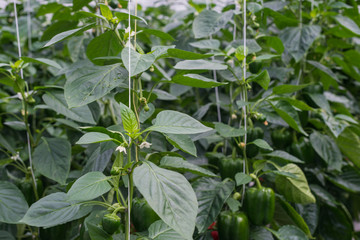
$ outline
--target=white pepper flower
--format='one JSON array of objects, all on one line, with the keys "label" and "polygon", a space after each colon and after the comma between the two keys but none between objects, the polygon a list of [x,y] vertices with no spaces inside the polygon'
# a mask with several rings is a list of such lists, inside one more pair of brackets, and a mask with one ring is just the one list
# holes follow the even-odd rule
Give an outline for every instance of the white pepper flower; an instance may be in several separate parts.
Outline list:
[{"label": "white pepper flower", "polygon": [[140,149],[146,148],[150,148],[150,147],[152,144],[148,142],[145,141],[141,143],[139,147],[140,147]]}]

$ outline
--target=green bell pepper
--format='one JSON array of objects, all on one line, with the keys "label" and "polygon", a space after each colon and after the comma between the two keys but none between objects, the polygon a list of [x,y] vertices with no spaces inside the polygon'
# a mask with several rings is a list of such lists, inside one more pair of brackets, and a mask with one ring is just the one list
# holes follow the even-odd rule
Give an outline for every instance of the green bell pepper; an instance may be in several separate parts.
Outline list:
[{"label": "green bell pepper", "polygon": [[297,143],[293,142],[290,148],[290,153],[300,159],[307,163],[309,163],[314,162],[315,154],[314,150],[311,145],[308,139],[301,137],[299,141]]},{"label": "green bell pepper", "polygon": [[258,187],[251,188],[247,190],[245,196],[244,200],[244,204],[245,210],[251,222],[255,225],[259,226],[269,224],[272,220],[274,215],[275,209],[275,193],[271,188],[259,187],[258,179],[256,179],[257,183],[258,183]]},{"label": "green bell pepper", "polygon": [[153,223],[158,220],[160,220],[160,218],[150,206],[145,199],[143,199],[135,198],[132,203],[131,214],[132,223],[133,223],[136,230],[136,231],[140,232],[148,230],[149,226]]},{"label": "green bell pepper", "polygon": [[109,234],[111,235],[118,231],[121,225],[121,221],[120,217],[115,214],[107,214],[103,216],[102,221],[102,226],[105,231]]},{"label": "green bell pepper", "polygon": [[236,173],[244,171],[243,170],[243,160],[238,158],[232,159],[234,158],[225,157],[221,159],[220,160],[218,163],[220,174],[222,179],[229,178],[234,179],[236,174]]},{"label": "green bell pepper", "polygon": [[223,211],[225,212],[221,212],[218,218],[217,226],[220,240],[248,240],[249,238],[249,222],[247,216],[242,212],[235,212],[235,213],[228,211]]},{"label": "green bell pepper", "polygon": [[[257,139],[262,139],[264,136],[264,131],[259,127],[254,127],[256,128],[251,128],[247,130],[247,142],[251,142]],[[259,147],[253,144],[251,144],[246,146],[246,153],[247,157],[252,158],[256,156],[259,152]]]},{"label": "green bell pepper", "polygon": [[290,131],[285,128],[281,128],[283,129],[275,129],[275,130],[271,132],[271,138],[274,146],[279,149],[284,149],[292,143],[292,135]]}]

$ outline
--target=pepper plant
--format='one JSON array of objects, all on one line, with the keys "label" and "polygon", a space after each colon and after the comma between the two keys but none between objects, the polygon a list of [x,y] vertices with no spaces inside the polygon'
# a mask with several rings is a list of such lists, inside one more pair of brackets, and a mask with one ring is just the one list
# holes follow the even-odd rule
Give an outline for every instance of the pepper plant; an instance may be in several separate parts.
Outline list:
[{"label": "pepper plant", "polygon": [[178,6],[160,1],[148,6],[124,0],[63,0],[43,2],[29,1],[10,2],[1,10],[0,85],[0,239],[187,239],[322,239],[359,239],[360,134],[359,127],[359,49],[360,23],[358,2],[352,1],[294,1],[242,0],[223,3],[215,1],[184,1]]}]

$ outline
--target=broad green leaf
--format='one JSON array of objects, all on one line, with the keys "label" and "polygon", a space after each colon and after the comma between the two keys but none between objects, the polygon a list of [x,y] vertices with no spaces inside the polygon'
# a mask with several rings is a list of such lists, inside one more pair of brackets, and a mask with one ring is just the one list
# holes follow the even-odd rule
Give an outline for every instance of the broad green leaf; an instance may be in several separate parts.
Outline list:
[{"label": "broad green leaf", "polygon": [[229,181],[225,180],[221,182],[217,180],[210,178],[201,178],[192,184],[196,194],[199,207],[196,220],[196,226],[200,233],[205,232],[211,224],[215,221],[223,206],[226,201],[234,190],[235,185],[233,181]]},{"label": "broad green leaf", "polygon": [[85,6],[91,2],[91,0],[73,0],[73,10],[76,11],[80,10],[81,9]]},{"label": "broad green leaf", "polygon": [[322,111],[320,114],[325,123],[328,127],[335,137],[336,138],[338,138],[341,133],[349,126],[349,123],[341,119],[335,118],[332,114],[325,111]]},{"label": "broad green leaf", "polygon": [[154,29],[143,29],[142,31],[145,33],[156,36],[164,40],[173,41],[175,40],[171,35],[160,30]]},{"label": "broad green leaf", "polygon": [[0,240],[15,240],[15,237],[10,233],[6,231],[0,230]]},{"label": "broad green leaf", "polygon": [[203,60],[183,60],[185,61],[178,62],[174,67],[175,69],[182,70],[223,70],[227,69],[227,66],[223,64],[220,63]]},{"label": "broad green leaf", "polygon": [[96,58],[112,56],[117,56],[120,52],[122,48],[122,47],[117,36],[116,35],[113,31],[108,31],[96,37],[91,40],[87,47],[86,54],[89,60],[90,60],[96,64],[97,63],[101,61],[102,60],[97,60]]},{"label": "broad green leaf", "polygon": [[[116,12],[113,14],[117,17],[119,21],[128,20],[128,15],[130,15],[126,12]],[[139,20],[143,22],[147,25],[147,21],[144,18],[130,14],[131,18],[131,21],[135,20],[133,19]]]},{"label": "broad green leaf", "polygon": [[92,210],[92,206],[76,202],[72,202],[68,201],[66,193],[61,192],[57,192],[49,195],[41,199],[33,204],[29,209],[24,217],[19,221],[31,226],[40,227],[44,227],[46,228],[66,223],[83,217],[88,214]]},{"label": "broad green leaf", "polygon": [[321,108],[322,108],[329,113],[331,113],[331,108],[329,103],[324,95],[325,94],[317,93],[305,93],[304,95],[309,97],[312,101],[316,105]]},{"label": "broad green leaf", "polygon": [[164,134],[164,135],[166,138],[174,147],[179,149],[196,157],[197,155],[197,150],[195,145],[191,138],[189,136],[182,134],[181,135],[177,134]]},{"label": "broad green leaf", "polygon": [[264,39],[266,43],[267,46],[273,49],[278,53],[281,54],[285,49],[283,44],[279,37],[271,36],[264,36],[259,39]]},{"label": "broad green leaf", "polygon": [[298,85],[289,85],[283,84],[285,85],[280,85],[273,88],[273,94],[286,94],[295,92],[300,90],[308,86],[308,84]]},{"label": "broad green leaf", "polygon": [[191,240],[195,228],[196,214],[198,211],[198,205],[195,193],[190,184],[183,175],[178,173],[157,167],[156,165],[145,160],[142,165],[134,169],[133,176],[134,184],[147,201],[151,207],[165,223],[186,239]]},{"label": "broad green leaf", "polygon": [[183,113],[175,111],[170,110],[166,110],[160,112],[156,117],[154,125],[146,129],[145,131],[155,131],[163,133],[178,134],[193,134],[206,132],[212,130],[211,128],[205,126],[198,121],[191,117]]},{"label": "broad green leaf", "polygon": [[166,168],[172,170],[184,172],[190,172],[194,174],[206,177],[216,177],[216,175],[210,171],[196,165],[188,162],[179,157],[178,157],[167,156],[163,157],[160,163],[160,167]]},{"label": "broad green leaf", "polygon": [[342,168],[343,172],[336,176],[326,175],[326,178],[338,187],[345,190],[345,191],[357,194],[360,193],[360,172],[356,169],[352,167],[349,166]]},{"label": "broad green leaf", "polygon": [[256,57],[255,62],[265,61],[267,60],[271,60],[271,59],[280,57],[280,55],[268,54],[264,54]]},{"label": "broad green leaf", "polygon": [[223,85],[225,85],[228,83],[223,83],[215,81],[212,79],[196,74],[187,74],[183,75],[176,75],[172,78],[172,82],[174,82],[178,84],[189,86],[201,88],[211,88]]},{"label": "broad green leaf", "polygon": [[[280,203],[280,204],[283,209],[296,225],[298,227],[309,237],[312,238],[312,236],[309,228],[307,224],[301,215],[287,202],[280,197],[276,197],[277,201],[276,204]],[[305,205],[300,205],[303,206]]]},{"label": "broad green leaf", "polygon": [[296,62],[300,61],[316,39],[320,36],[321,30],[321,26],[311,25],[304,25],[301,27],[289,27],[282,31],[280,35],[280,39],[281,39],[287,52],[293,56]]},{"label": "broad green leaf", "polygon": [[267,228],[270,231],[280,240],[307,240],[309,239],[306,235],[302,230],[295,226],[289,225],[284,225],[286,226],[282,226],[277,232],[274,230]]},{"label": "broad green leaf", "polygon": [[[98,172],[103,172],[106,168],[109,162],[110,161],[116,145],[112,143],[102,143],[104,144],[99,144],[99,145],[91,154],[87,160],[85,165],[82,170],[82,174],[85,174],[89,172],[100,171]],[[109,149],[108,150],[108,146],[114,146]]]},{"label": "broad green leaf", "polygon": [[241,205],[240,201],[233,199],[235,198],[230,197],[228,199],[227,197],[226,203],[231,211],[234,212],[240,211],[239,210],[241,206]]},{"label": "broad green leaf", "polygon": [[148,230],[149,231],[149,235],[148,236],[153,240],[170,240],[168,239],[175,240],[186,240],[186,238],[185,238],[180,235],[166,224],[166,223],[161,220],[159,220],[150,225],[150,226]]},{"label": "broad green leaf", "polygon": [[243,128],[235,128],[223,123],[217,122],[213,124],[215,124],[215,129],[222,137],[227,138],[244,136],[246,132],[245,131]]},{"label": "broad green leaf", "polygon": [[41,142],[35,149],[33,156],[33,163],[36,170],[40,173],[46,177],[51,179],[61,184],[65,184],[68,175],[70,170],[71,156],[71,144],[66,139],[56,138],[49,138],[43,137]]},{"label": "broad green leaf", "polygon": [[100,6],[101,13],[107,20],[111,20],[113,17],[112,13],[110,9],[107,5],[103,4],[99,4]]},{"label": "broad green leaf", "polygon": [[307,62],[309,63],[326,74],[327,75],[332,78],[338,82],[340,81],[334,72],[332,72],[332,70],[318,62],[309,60]]},{"label": "broad green leaf", "polygon": [[331,137],[322,134],[316,131],[314,131],[310,136],[310,142],[313,148],[320,157],[325,161],[328,166],[329,171],[330,170],[336,170],[341,171],[342,161],[342,156],[339,148]]},{"label": "broad green leaf", "polygon": [[111,141],[115,140],[106,134],[97,132],[90,132],[85,134],[75,143],[78,144],[88,144],[104,142]]},{"label": "broad green leaf", "polygon": [[74,76],[67,76],[68,79],[65,85],[65,98],[70,108],[82,106],[92,102],[101,98],[109,93],[113,89],[118,86],[126,79],[128,74],[127,71],[118,64],[103,66],[86,66],[78,73],[73,73]]},{"label": "broad green leaf", "polygon": [[62,67],[56,62],[52,60],[44,58],[35,58],[25,57],[20,58],[24,60],[24,62],[31,62],[40,64],[44,64],[49,66],[57,68],[57,69],[61,69]]},{"label": "broad green leaf", "polygon": [[61,114],[68,118],[69,118],[78,122],[93,124],[95,124],[92,113],[88,106],[83,106],[70,109],[69,109],[65,100],[64,94],[61,92],[57,92],[53,91],[55,92],[48,92],[42,96],[43,100],[47,106],[51,109],[55,111],[59,114]]},{"label": "broad green leaf", "polygon": [[2,222],[11,224],[15,224],[24,216],[28,209],[28,205],[23,194],[13,183],[6,181],[0,181],[0,222]]},{"label": "broad green leaf", "polygon": [[189,45],[196,48],[202,49],[215,50],[219,50],[220,46],[220,41],[216,39],[205,39],[207,40],[202,40],[194,42],[190,42]]},{"label": "broad green leaf", "polygon": [[4,147],[6,150],[11,152],[11,153],[15,155],[16,153],[15,149],[12,147],[8,140],[5,139],[3,135],[0,134],[0,146]]},{"label": "broad green leaf", "polygon": [[67,193],[68,201],[86,201],[94,199],[104,194],[109,191],[110,191],[111,187],[111,186],[108,182],[109,179],[102,173],[100,172],[89,172],[78,179],[76,180]]},{"label": "broad green leaf", "polygon": [[272,151],[273,149],[271,147],[265,140],[261,139],[255,139],[254,141],[247,143],[249,144],[253,144],[259,147],[260,148]]},{"label": "broad green leaf", "polygon": [[90,238],[90,239],[103,240],[113,240],[112,236],[105,231],[102,227],[103,226],[93,224],[92,222],[87,222],[86,225]]},{"label": "broad green leaf", "polygon": [[291,163],[281,167],[277,167],[278,170],[284,172],[288,172],[297,176],[297,178],[292,178],[280,176],[277,176],[275,181],[277,190],[283,195],[284,195],[287,200],[291,202],[305,204],[315,203],[315,198],[311,192],[306,178],[303,172],[297,165]]},{"label": "broad green leaf", "polygon": [[210,35],[215,33],[224,28],[227,23],[232,19],[233,13],[232,11],[228,11],[224,13],[220,13],[210,10],[203,10],[194,20],[192,27],[193,32],[195,36],[195,38],[200,38],[209,37]]},{"label": "broad green leaf", "polygon": [[293,106],[301,110],[308,111],[310,111],[314,109],[308,105],[304,102],[293,98],[291,97],[275,97],[270,99],[275,100],[280,100],[285,101],[292,105]]},{"label": "broad green leaf", "polygon": [[150,53],[146,54],[141,54],[130,48],[127,47],[122,50],[121,55],[122,60],[124,65],[129,72],[129,50],[131,59],[130,63],[131,69],[131,76],[134,76],[143,72],[150,68],[156,59],[154,55]]},{"label": "broad green leaf", "polygon": [[47,47],[55,44],[66,39],[71,37],[75,35],[83,32],[95,26],[95,23],[90,23],[92,24],[89,24],[79,28],[70,30],[65,32],[60,33],[56,35],[48,42],[43,46],[46,47]]},{"label": "broad green leaf", "polygon": [[272,105],[273,108],[280,117],[291,127],[297,131],[305,135],[305,136],[309,136],[308,135],[303,129],[298,115],[296,110],[287,102],[283,101],[279,101],[276,105]]},{"label": "broad green leaf", "polygon": [[357,24],[356,22],[349,18],[345,16],[338,15],[333,18],[340,24],[340,25],[353,33],[358,36],[360,36],[360,28]]},{"label": "broad green leaf", "polygon": [[249,78],[250,83],[251,82],[255,82],[259,84],[263,89],[267,90],[269,85],[270,81],[271,80],[267,70],[265,70],[263,71],[257,75],[253,77]]},{"label": "broad green leaf", "polygon": [[192,52],[179,49],[169,49],[168,52],[169,56],[170,56],[182,59],[189,60],[195,60],[208,58],[214,55],[212,54],[201,54]]},{"label": "broad green leaf", "polygon": [[101,19],[105,22],[108,22],[107,18],[99,14],[94,13],[85,11],[78,11],[77,13],[76,11],[75,17],[76,15],[79,19],[86,18],[96,18]]},{"label": "broad green leaf", "polygon": [[[171,45],[167,46],[153,46],[151,49],[151,54],[155,56],[155,59],[158,59],[168,57],[168,55],[167,53],[169,49],[171,49],[175,48],[175,45]],[[162,71],[160,72],[165,72],[165,74],[167,74],[158,64],[154,63],[155,70]]]},{"label": "broad green leaf", "polygon": [[237,173],[235,176],[236,186],[240,186],[241,185],[246,184],[252,181],[252,178],[248,175],[244,173]]},{"label": "broad green leaf", "polygon": [[242,46],[237,47],[235,51],[235,56],[240,62],[244,60],[248,54],[248,50],[247,46],[244,50],[244,46],[240,45]]},{"label": "broad green leaf", "polygon": [[346,128],[340,135],[336,140],[336,145],[340,148],[341,152],[349,158],[356,166],[360,168],[360,137],[350,128]]},{"label": "broad green leaf", "polygon": [[252,227],[250,233],[250,240],[274,240],[273,236],[272,236],[271,232],[270,232],[264,227]]},{"label": "broad green leaf", "polygon": [[[311,234],[314,234],[316,229],[317,228],[320,216],[319,215],[319,205],[315,204],[310,204],[304,205],[300,204],[296,204],[296,209],[297,211],[302,217],[306,223],[309,229]],[[306,232],[304,229],[303,231],[306,233]]]},{"label": "broad green leaf", "polygon": [[[110,130],[106,128],[97,126],[93,127],[81,127],[80,129],[86,132],[90,132],[103,133],[114,139],[119,140],[117,141],[122,142],[124,141],[123,136],[121,133],[121,131],[116,131]],[[119,126],[121,125],[116,125]]]},{"label": "broad green leaf", "polygon": [[[286,27],[294,26],[294,27],[298,26],[298,22],[300,22],[295,18],[288,16],[286,15],[288,14],[283,14],[275,10],[269,8],[265,8],[264,11],[264,12],[266,15],[270,15],[274,20],[275,25],[280,29],[282,29]],[[279,4],[279,2],[277,1],[272,1],[274,2],[269,2],[269,4],[273,3],[275,4]]]},{"label": "broad green leaf", "polygon": [[273,157],[274,158],[278,158],[289,162],[298,163],[304,163],[303,161],[292,155],[284,151],[278,150],[277,150],[270,153],[265,154],[265,156]]},{"label": "broad green leaf", "polygon": [[131,134],[134,133],[138,132],[139,128],[138,124],[137,119],[134,112],[129,108],[123,104],[121,102],[120,107],[120,112],[123,126],[126,131]]}]

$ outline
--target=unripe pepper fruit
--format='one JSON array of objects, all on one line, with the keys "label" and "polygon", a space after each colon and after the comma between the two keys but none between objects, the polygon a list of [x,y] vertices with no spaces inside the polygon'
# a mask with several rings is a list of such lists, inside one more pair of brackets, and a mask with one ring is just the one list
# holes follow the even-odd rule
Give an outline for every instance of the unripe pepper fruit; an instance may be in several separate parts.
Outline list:
[{"label": "unripe pepper fruit", "polygon": [[115,233],[119,229],[121,225],[121,221],[120,217],[115,214],[105,214],[102,219],[102,226],[103,228],[107,233],[111,235]]},{"label": "unripe pepper fruit", "polygon": [[249,222],[247,216],[242,212],[235,212],[235,213],[228,211],[224,211],[219,214],[217,225],[218,229],[219,239],[222,240],[248,240],[249,238]]}]

